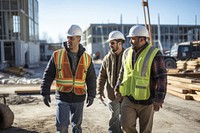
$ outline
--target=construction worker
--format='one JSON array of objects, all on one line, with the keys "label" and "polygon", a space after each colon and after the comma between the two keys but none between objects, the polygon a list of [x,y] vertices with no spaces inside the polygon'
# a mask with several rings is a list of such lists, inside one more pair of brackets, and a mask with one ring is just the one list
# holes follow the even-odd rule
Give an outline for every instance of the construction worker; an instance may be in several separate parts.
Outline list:
[{"label": "construction worker", "polygon": [[120,105],[119,101],[116,100],[114,92],[114,88],[116,84],[117,80],[118,74],[119,73],[122,61],[122,56],[124,49],[122,46],[125,41],[124,35],[119,31],[112,31],[109,35],[107,42],[109,42],[110,50],[108,54],[103,58],[102,65],[100,69],[97,81],[97,88],[100,101],[105,104],[104,97],[105,99],[104,90],[105,83],[106,85],[107,94],[109,101],[108,106],[110,111],[109,130],[108,128],[109,133],[120,133],[122,132],[120,123],[119,119],[120,109]]},{"label": "construction worker", "polygon": [[44,104],[50,107],[49,102],[51,102],[50,97],[50,87],[54,79],[56,80],[56,89],[55,93],[56,101],[56,133],[68,133],[68,126],[71,121],[72,129],[72,133],[82,133],[81,125],[82,121],[83,113],[84,101],[87,94],[87,98],[86,102],[88,107],[92,105],[96,94],[96,76],[94,67],[90,56],[85,52],[85,48],[80,44],[82,32],[81,28],[77,25],[71,25],[67,32],[67,41],[65,44],[63,49],[58,50],[54,52],[45,70],[43,77],[43,81],[41,87],[41,94],[43,97]]},{"label": "construction worker", "polygon": [[127,133],[137,133],[136,126],[136,119],[139,118],[139,129],[141,133],[148,133],[152,132],[152,128],[153,122],[154,111],[159,111],[160,107],[161,109],[165,98],[167,86],[167,77],[166,70],[162,54],[159,50],[150,44],[148,44],[147,40],[149,36],[148,30],[143,26],[139,25],[135,25],[130,29],[128,37],[130,37],[130,42],[131,46],[124,51],[122,61],[122,65],[116,87],[115,88],[115,94],[118,100],[122,100],[121,107],[121,123],[123,131]]}]

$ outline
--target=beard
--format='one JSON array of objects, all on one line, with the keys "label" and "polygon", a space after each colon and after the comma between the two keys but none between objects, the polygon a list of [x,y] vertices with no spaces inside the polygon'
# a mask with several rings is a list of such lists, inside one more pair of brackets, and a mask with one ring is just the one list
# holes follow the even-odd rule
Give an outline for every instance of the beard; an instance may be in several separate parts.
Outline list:
[{"label": "beard", "polygon": [[118,50],[118,46],[114,47],[110,47],[112,52],[114,52],[114,53]]},{"label": "beard", "polygon": [[130,43],[132,47],[133,48],[140,46],[139,45],[139,43],[135,41],[134,40],[134,44],[130,39]]},{"label": "beard", "polygon": [[116,52],[117,50],[118,49],[111,48],[111,50],[112,52]]}]

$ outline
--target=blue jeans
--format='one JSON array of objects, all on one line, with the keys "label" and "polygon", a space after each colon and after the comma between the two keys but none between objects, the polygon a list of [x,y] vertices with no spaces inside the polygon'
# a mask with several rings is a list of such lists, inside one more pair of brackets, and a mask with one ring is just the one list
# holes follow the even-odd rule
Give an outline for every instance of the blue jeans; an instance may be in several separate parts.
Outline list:
[{"label": "blue jeans", "polygon": [[108,131],[110,133],[121,133],[123,132],[121,128],[120,121],[120,104],[115,98],[115,100],[108,103],[108,105],[110,112],[109,128]]},{"label": "blue jeans", "polygon": [[84,102],[74,103],[68,103],[60,100],[56,100],[56,133],[68,133],[68,127],[71,121],[72,129],[72,133],[82,133],[82,129],[81,127],[83,114],[83,110]]}]

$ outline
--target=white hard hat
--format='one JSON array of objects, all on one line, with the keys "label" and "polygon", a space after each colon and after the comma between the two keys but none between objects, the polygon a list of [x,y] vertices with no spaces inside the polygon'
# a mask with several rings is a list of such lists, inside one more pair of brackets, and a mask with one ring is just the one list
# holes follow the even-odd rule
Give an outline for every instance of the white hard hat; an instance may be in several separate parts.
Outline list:
[{"label": "white hard hat", "polygon": [[68,29],[67,34],[67,36],[81,36],[82,34],[82,29],[77,25],[70,25],[72,26]]},{"label": "white hard hat", "polygon": [[125,40],[125,38],[123,34],[119,31],[113,31],[109,33],[109,36],[107,42],[109,42],[113,40],[117,40],[120,39]]},{"label": "white hard hat", "polygon": [[129,31],[129,35],[126,37],[136,37],[134,36],[138,37],[137,36],[149,37],[149,33],[147,29],[148,28],[143,27],[145,26],[138,25],[136,25],[132,27],[131,28]]}]

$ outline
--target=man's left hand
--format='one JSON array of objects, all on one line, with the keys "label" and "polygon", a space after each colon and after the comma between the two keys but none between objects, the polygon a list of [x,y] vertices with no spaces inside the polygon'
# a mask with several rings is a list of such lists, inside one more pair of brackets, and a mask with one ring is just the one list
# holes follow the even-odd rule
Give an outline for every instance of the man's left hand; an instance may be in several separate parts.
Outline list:
[{"label": "man's left hand", "polygon": [[88,96],[86,101],[87,105],[87,107],[91,106],[93,104],[94,98],[89,96]]}]

